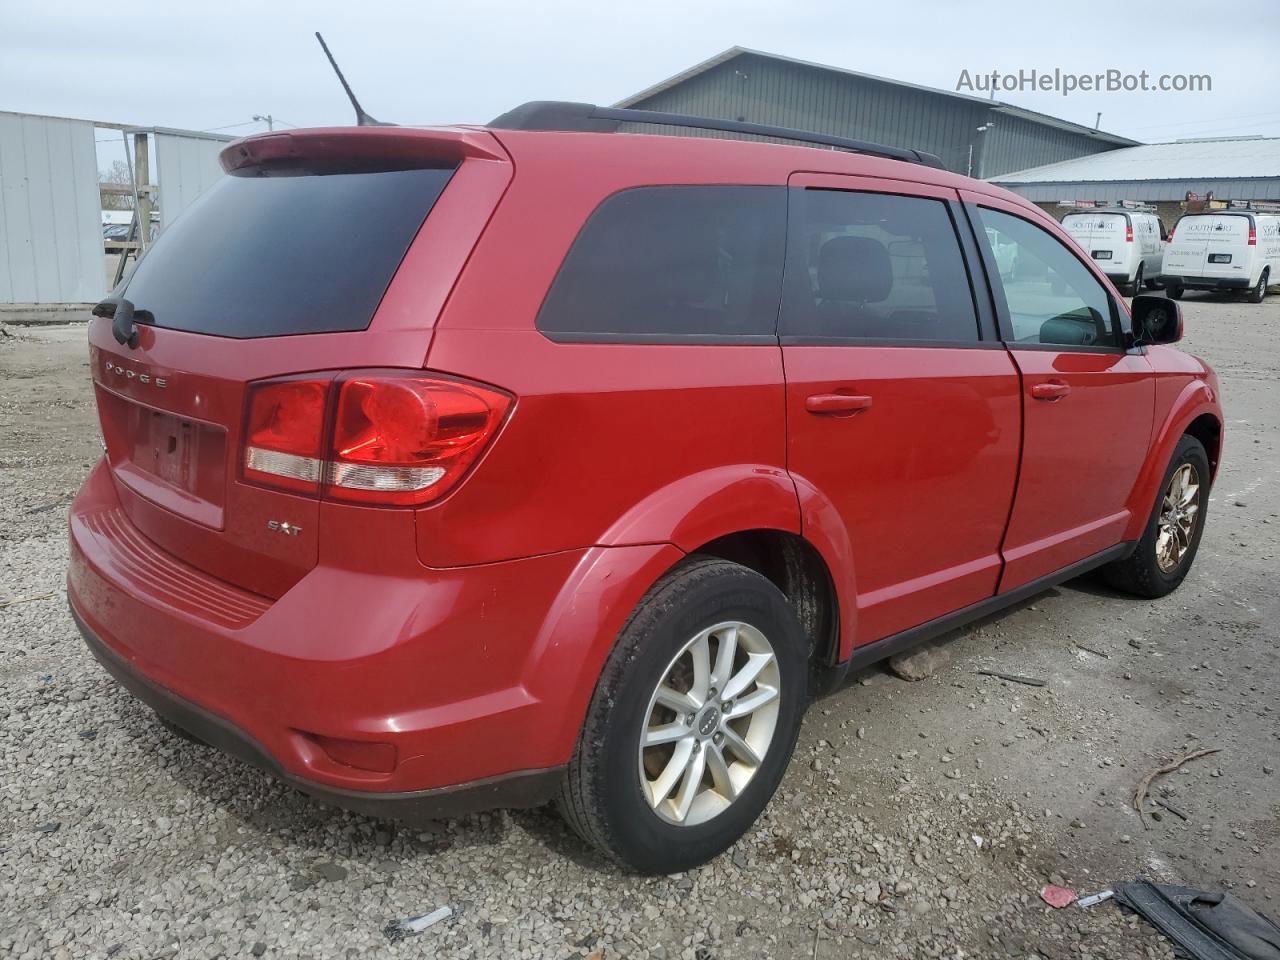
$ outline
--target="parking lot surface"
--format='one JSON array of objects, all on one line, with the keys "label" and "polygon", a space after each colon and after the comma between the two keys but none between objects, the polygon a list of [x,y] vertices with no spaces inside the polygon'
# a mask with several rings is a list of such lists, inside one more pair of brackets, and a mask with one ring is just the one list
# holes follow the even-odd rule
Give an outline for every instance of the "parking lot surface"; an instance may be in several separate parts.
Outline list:
[{"label": "parking lot surface", "polygon": [[[1175,595],[1151,603],[1119,595],[1086,577],[949,637],[936,673],[912,684],[876,667],[811,709],[788,776],[760,824],[729,853],[696,872],[656,879],[624,875],[580,843],[550,810],[498,812],[416,829],[325,808],[232,759],[178,738],[113,682],[87,653],[64,606],[65,511],[100,449],[82,325],[8,328],[0,343],[0,957],[670,957],[961,957],[1132,958],[1173,956],[1154,930],[1110,905],[1052,910],[1037,895],[1051,881],[1089,894],[1138,876],[1233,892],[1275,919],[1280,910],[1280,296],[1258,306],[1191,293],[1183,348],[1206,358],[1218,371],[1227,419],[1224,457],[1196,567]],[[1221,749],[1158,781],[1152,792],[1184,813],[1141,822],[1132,807],[1133,788],[1151,769],[1198,746]],[[401,940],[387,935],[388,924],[443,908],[452,916]],[[1044,679],[1038,688],[976,674],[981,668]]]}]

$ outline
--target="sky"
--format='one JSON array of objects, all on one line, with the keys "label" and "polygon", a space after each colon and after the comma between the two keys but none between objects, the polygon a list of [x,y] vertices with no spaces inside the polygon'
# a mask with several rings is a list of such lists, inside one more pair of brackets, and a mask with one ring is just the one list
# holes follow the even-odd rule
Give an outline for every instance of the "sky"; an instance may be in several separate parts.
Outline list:
[{"label": "sky", "polygon": [[124,4],[62,0],[0,0],[0,110],[245,134],[266,128],[252,116],[272,114],[280,127],[351,123],[351,110],[312,33],[321,30],[368,113],[380,119],[405,124],[483,123],[519,103],[534,99],[565,99],[610,104],[736,45],[954,91],[962,73],[1038,71],[1209,74],[1213,87],[1209,92],[999,92],[1000,100],[1092,126],[1101,111],[1101,129],[1148,142],[1200,137],[1280,133],[1280,3],[1270,0],[1125,2],[1052,4],[1005,0],[862,2],[858,0],[647,0],[643,3],[575,0],[455,2],[278,2],[130,0]]}]

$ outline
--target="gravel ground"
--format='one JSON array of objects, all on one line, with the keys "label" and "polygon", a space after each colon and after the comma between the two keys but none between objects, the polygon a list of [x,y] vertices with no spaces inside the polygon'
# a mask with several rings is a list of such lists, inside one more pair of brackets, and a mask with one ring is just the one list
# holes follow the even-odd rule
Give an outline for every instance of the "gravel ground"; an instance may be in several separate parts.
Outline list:
[{"label": "gravel ground", "polygon": [[[550,811],[499,812],[414,830],[325,808],[230,759],[175,737],[104,674],[83,648],[62,600],[65,509],[99,450],[81,327],[12,328],[0,343],[0,602],[54,594],[0,608],[0,956],[11,957],[656,957],[871,957],[1164,958],[1173,954],[1153,930],[1110,905],[1052,911],[1035,896],[1044,882],[1059,882],[1088,894],[1137,875],[1233,891],[1273,917],[1280,892],[1280,606],[1275,586],[1280,518],[1280,297],[1258,306],[1194,295],[1185,301],[1190,348],[1219,370],[1229,419],[1226,456],[1196,568],[1175,596],[1153,603],[1121,597],[1085,578],[951,637],[933,677],[909,684],[878,668],[862,674],[810,711],[790,773],[758,828],[718,861],[686,875],[645,879],[621,874],[579,843]],[[1196,744],[1223,748],[1166,779],[1166,798],[1188,814],[1141,824],[1128,804],[1136,781],[1164,760]],[[453,917],[397,942],[386,935],[387,923],[451,906]],[[1042,689],[974,675],[983,668],[1045,678]]]}]

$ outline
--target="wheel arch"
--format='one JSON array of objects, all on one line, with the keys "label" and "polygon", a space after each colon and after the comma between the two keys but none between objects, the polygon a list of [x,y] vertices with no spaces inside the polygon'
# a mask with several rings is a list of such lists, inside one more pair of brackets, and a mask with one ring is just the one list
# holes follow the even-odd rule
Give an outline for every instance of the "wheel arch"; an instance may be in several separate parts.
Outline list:
[{"label": "wheel arch", "polygon": [[1193,436],[1204,446],[1210,465],[1211,479],[1216,477],[1220,458],[1222,438],[1222,424],[1219,418],[1212,413],[1205,412],[1200,414],[1188,423],[1182,434]]},{"label": "wheel arch", "polygon": [[1211,467],[1211,479],[1215,478],[1221,455],[1223,420],[1215,390],[1205,379],[1192,379],[1180,391],[1156,430],[1149,454],[1129,499],[1130,520],[1125,536],[1126,540],[1139,540],[1151,515],[1167,465],[1179,440],[1185,435],[1192,435],[1205,444]]},{"label": "wheel arch", "polygon": [[827,672],[835,667],[839,658],[840,604],[832,572],[819,550],[800,535],[779,529],[757,528],[733,532],[701,545],[691,552],[696,555],[712,556],[740,564],[759,573],[775,585],[787,600],[808,639],[808,656],[813,677],[820,682]]}]

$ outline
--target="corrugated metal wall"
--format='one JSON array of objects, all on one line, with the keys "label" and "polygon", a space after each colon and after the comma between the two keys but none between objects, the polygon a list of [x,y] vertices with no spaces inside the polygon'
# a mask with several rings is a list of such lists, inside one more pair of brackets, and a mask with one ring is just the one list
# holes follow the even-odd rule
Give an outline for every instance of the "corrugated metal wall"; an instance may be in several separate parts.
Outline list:
[{"label": "corrugated metal wall", "polygon": [[91,122],[0,112],[0,303],[95,303],[105,292],[101,219],[94,128]]},{"label": "corrugated metal wall", "polygon": [[231,138],[211,137],[157,131],[155,138],[157,177],[160,193],[161,228],[166,227],[203,192],[224,175],[218,160],[218,154]]},{"label": "corrugated metal wall", "polygon": [[995,183],[1034,202],[1049,203],[1059,200],[1096,200],[1107,201],[1132,200],[1144,202],[1183,201],[1188,190],[1203,195],[1211,191],[1218,200],[1280,200],[1280,177],[1264,179],[1178,180],[1154,181],[1066,182],[1051,182],[1031,184],[1015,183]]},{"label": "corrugated metal wall", "polygon": [[982,136],[987,138],[983,148],[981,173],[975,169],[974,175],[986,178],[1099,152],[1105,149],[1114,149],[1113,145],[1100,143],[1086,134],[1075,133],[997,111],[992,118],[996,126]]},{"label": "corrugated metal wall", "polygon": [[[991,135],[984,173],[985,177],[1050,161],[1040,158],[1053,151],[1054,160],[1091,153],[1106,146],[1089,138],[993,112],[986,104],[745,53],[632,105],[639,108],[791,127],[926,151],[938,155],[949,169],[963,173],[968,171],[970,145],[974,145],[974,172],[976,176],[982,136]],[[633,131],[699,135],[709,134],[650,125],[627,125]],[[998,121],[991,134],[977,134],[977,128],[991,119]]]}]

